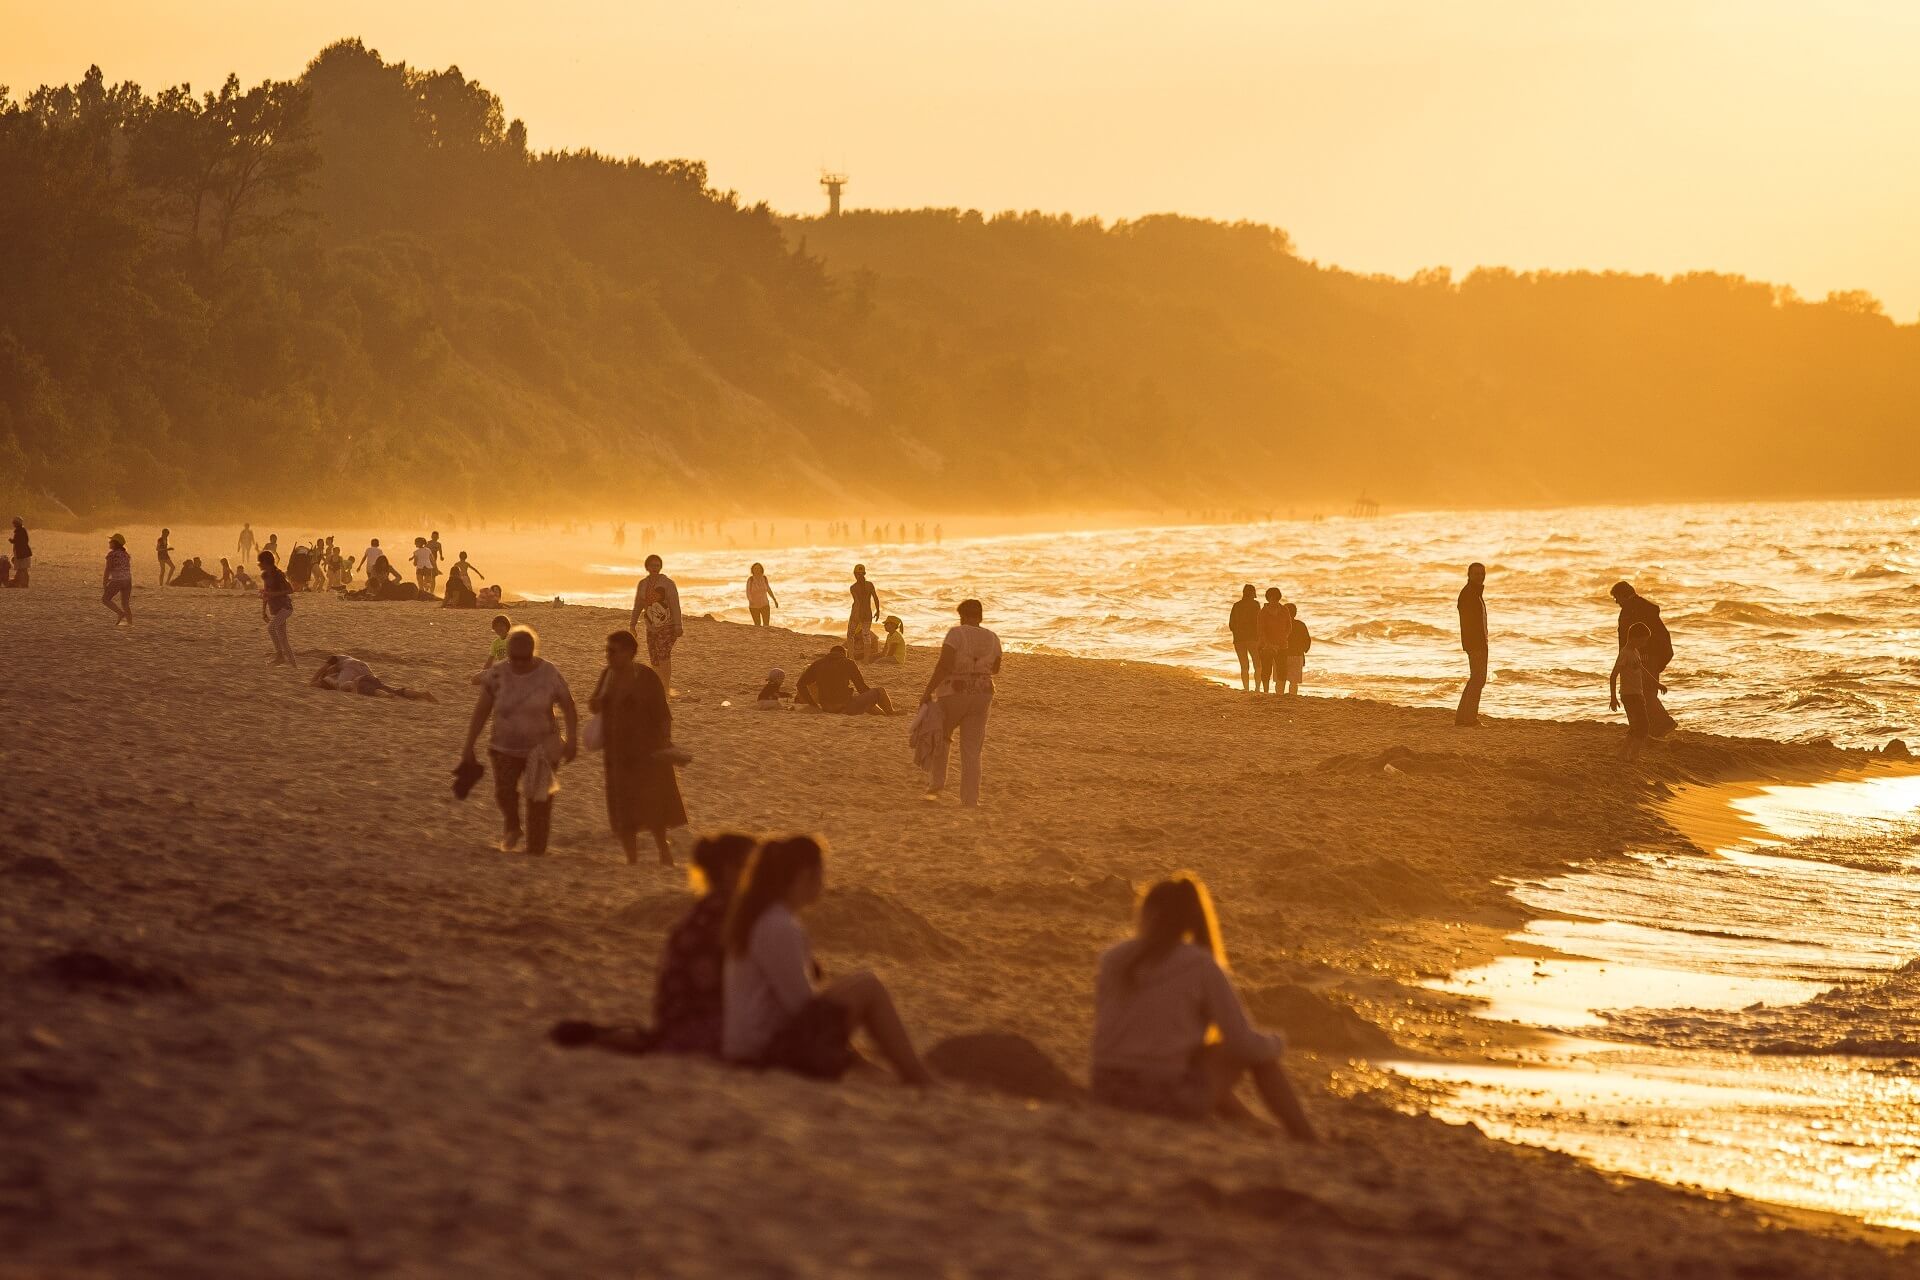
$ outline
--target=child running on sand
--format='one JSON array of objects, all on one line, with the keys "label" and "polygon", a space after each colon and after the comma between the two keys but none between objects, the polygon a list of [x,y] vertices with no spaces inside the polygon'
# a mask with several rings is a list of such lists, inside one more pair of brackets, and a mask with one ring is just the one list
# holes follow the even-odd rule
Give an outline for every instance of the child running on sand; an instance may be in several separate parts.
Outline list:
[{"label": "child running on sand", "polygon": [[[1226,972],[1224,952],[1209,896],[1197,877],[1183,874],[1154,885],[1141,901],[1135,936],[1104,951],[1097,966],[1091,1087],[1096,1100],[1122,1108],[1195,1119],[1216,1113],[1241,1119],[1251,1115],[1232,1092],[1242,1074],[1250,1074],[1270,1112],[1294,1138],[1313,1142],[1318,1137],[1282,1069],[1283,1039],[1252,1026]],[[1207,1043],[1212,1030],[1218,1030],[1219,1043]]]},{"label": "child running on sand", "polygon": [[507,637],[513,625],[509,615],[499,614],[493,617],[490,624],[494,637],[486,660],[481,670],[470,679],[470,684],[477,685],[481,683],[487,670],[507,659]]},{"label": "child running on sand", "polygon": [[1633,760],[1639,756],[1650,734],[1650,724],[1645,695],[1648,676],[1644,650],[1652,635],[1648,624],[1635,622],[1629,628],[1610,675],[1610,710],[1620,711],[1624,705],[1628,723],[1628,736],[1619,753],[1622,760]]},{"label": "child running on sand", "polygon": [[819,1079],[838,1079],[859,1060],[850,1043],[854,1030],[864,1029],[903,1082],[922,1086],[933,1080],[916,1053],[886,988],[870,970],[853,973],[815,989],[816,969],[800,915],[821,897],[824,887],[824,848],[813,837],[795,836],[763,843],[748,862],[725,923],[722,1055],[731,1062],[758,1067],[776,1067]]}]

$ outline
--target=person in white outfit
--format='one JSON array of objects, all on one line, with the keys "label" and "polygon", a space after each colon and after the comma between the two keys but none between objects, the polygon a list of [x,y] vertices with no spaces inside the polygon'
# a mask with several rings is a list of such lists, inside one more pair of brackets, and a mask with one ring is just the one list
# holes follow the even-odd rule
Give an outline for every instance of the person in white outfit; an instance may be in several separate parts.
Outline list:
[{"label": "person in white outfit", "polygon": [[958,606],[960,624],[950,629],[943,640],[941,653],[921,699],[923,705],[933,701],[941,715],[941,736],[931,764],[926,800],[937,800],[946,783],[951,738],[957,728],[960,735],[961,765],[960,803],[968,807],[978,806],[982,776],[982,761],[988,717],[1002,660],[1002,647],[996,634],[982,625],[983,607],[979,599],[967,599]]}]

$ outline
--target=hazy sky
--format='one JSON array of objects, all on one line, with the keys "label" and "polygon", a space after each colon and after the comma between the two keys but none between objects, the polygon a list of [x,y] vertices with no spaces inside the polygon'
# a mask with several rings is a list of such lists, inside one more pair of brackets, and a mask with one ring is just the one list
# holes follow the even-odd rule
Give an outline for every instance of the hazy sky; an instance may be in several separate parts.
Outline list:
[{"label": "hazy sky", "polygon": [[630,3],[528,0],[251,0],[0,0],[0,84],[74,80],[90,64],[145,85],[294,76],[325,42],[356,34],[387,57],[436,68],[453,62],[500,94],[540,147],[707,159],[715,182],[785,210],[818,210],[822,164],[850,170],[849,205],[1032,208],[1116,217],[1163,211],[1272,222],[1289,230],[1306,256],[1352,268],[1401,274],[1426,266],[1606,267],[1664,272],[1710,267],[1788,283],[1809,295],[1866,287],[1911,322],[1920,300],[1920,0],[1399,0],[1184,0],[941,0]]}]

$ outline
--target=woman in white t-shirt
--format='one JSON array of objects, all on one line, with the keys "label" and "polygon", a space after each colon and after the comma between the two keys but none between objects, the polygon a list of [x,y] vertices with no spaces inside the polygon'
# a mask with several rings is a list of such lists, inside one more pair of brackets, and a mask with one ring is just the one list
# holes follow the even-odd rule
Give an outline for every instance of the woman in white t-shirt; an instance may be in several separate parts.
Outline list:
[{"label": "woman in white t-shirt", "polygon": [[[521,841],[520,798],[524,792],[527,801],[525,833],[529,855],[544,856],[550,829],[553,796],[559,789],[553,770],[577,755],[578,715],[570,690],[558,670],[537,655],[538,637],[530,627],[514,626],[507,635],[507,661],[490,666],[482,675],[481,690],[469,726],[462,754],[463,768],[475,767],[475,746],[481,729],[492,719],[489,755],[495,778],[495,798],[505,820],[501,851],[512,852]],[[553,711],[558,706],[566,722],[564,739],[555,732]]]},{"label": "woman in white t-shirt", "polygon": [[871,971],[860,971],[816,987],[818,972],[799,916],[820,897],[824,887],[824,850],[819,842],[803,835],[764,842],[751,856],[731,903],[724,930],[722,1054],[727,1060],[744,1065],[777,1067],[815,1078],[838,1079],[858,1060],[850,1045],[853,1030],[864,1029],[904,1083],[928,1085],[933,1079],[921,1062],[884,986]]},{"label": "woman in white t-shirt", "polygon": [[746,582],[746,592],[752,625],[758,627],[770,626],[770,606],[778,608],[778,602],[761,563],[756,562],[751,565],[750,575]]},{"label": "woman in white t-shirt", "polygon": [[956,728],[961,740],[961,804],[977,807],[981,785],[982,760],[988,717],[1003,654],[998,636],[981,625],[984,610],[979,599],[967,599],[957,607],[960,624],[950,629],[944,638],[941,653],[921,699],[923,705],[936,700],[943,728],[931,764],[926,800],[937,800],[946,783],[950,741]]},{"label": "woman in white t-shirt", "polygon": [[[1317,1136],[1279,1063],[1285,1044],[1280,1036],[1261,1032],[1251,1024],[1227,974],[1217,926],[1206,889],[1197,878],[1183,874],[1157,884],[1142,898],[1135,936],[1104,951],[1097,967],[1091,1079],[1095,1099],[1121,1108],[1198,1119],[1214,1113],[1246,1115],[1232,1092],[1241,1075],[1250,1073],[1268,1109],[1293,1137],[1313,1142]],[[1217,1031],[1217,1044],[1207,1041]]]}]

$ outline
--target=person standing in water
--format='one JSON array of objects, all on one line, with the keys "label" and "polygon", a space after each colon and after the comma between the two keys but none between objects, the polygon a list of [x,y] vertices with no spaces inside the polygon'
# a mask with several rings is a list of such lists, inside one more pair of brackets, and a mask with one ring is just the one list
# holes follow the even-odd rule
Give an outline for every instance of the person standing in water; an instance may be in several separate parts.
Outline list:
[{"label": "person standing in water", "polygon": [[1456,713],[1456,725],[1463,727],[1478,727],[1480,723],[1478,712],[1481,695],[1488,676],[1489,653],[1488,638],[1488,617],[1483,594],[1486,569],[1484,563],[1474,562],[1468,568],[1467,582],[1458,594],[1457,601],[1461,646],[1469,661],[1469,678],[1462,692]]},{"label": "person standing in water", "polygon": [[9,586],[16,588],[28,588],[32,554],[28,531],[22,517],[16,516],[12,520],[11,544],[12,548],[12,576]]},{"label": "person standing in water", "polygon": [[854,569],[854,580],[850,587],[852,603],[846,634],[849,651],[861,652],[873,623],[882,616],[877,589],[867,578],[865,564],[855,564]]},{"label": "person standing in water", "polygon": [[649,664],[657,674],[668,696],[672,696],[671,665],[672,648],[683,633],[683,621],[677,585],[662,572],[664,560],[657,554],[649,554],[644,563],[649,573],[638,583],[629,627],[630,631],[639,628],[644,620]]},{"label": "person standing in water", "polygon": [[[538,656],[538,636],[529,626],[515,626],[508,635],[508,661],[486,670],[462,750],[462,767],[476,767],[475,747],[481,729],[492,721],[489,755],[494,774],[495,799],[505,821],[500,851],[513,853],[523,837],[519,797],[527,796],[524,836],[530,856],[546,855],[554,796],[559,788],[553,774],[558,765],[576,758],[578,738],[578,711],[565,680],[554,666]],[[565,737],[556,733],[552,713],[557,706],[563,714]]]},{"label": "person standing in water", "polygon": [[163,527],[156,541],[156,547],[161,587],[168,585],[174,574],[174,564],[170,555],[171,547],[169,543],[170,530]]},{"label": "person standing in water", "polygon": [[251,558],[259,545],[249,523],[244,523],[239,535],[237,547],[237,558],[243,562]]},{"label": "person standing in water", "polygon": [[671,760],[662,754],[672,748],[670,712],[663,683],[655,672],[636,662],[637,643],[631,631],[612,631],[606,642],[607,663],[588,705],[602,725],[606,804],[610,825],[620,842],[629,866],[638,863],[638,834],[644,830],[651,834],[661,866],[674,866],[667,830],[687,826],[687,817]]},{"label": "person standing in water", "polygon": [[1238,660],[1243,691],[1251,690],[1250,669],[1259,641],[1258,633],[1260,608],[1256,588],[1253,584],[1245,584],[1241,598],[1230,609],[1229,629]]},{"label": "person standing in water", "polygon": [[746,593],[753,627],[766,627],[770,625],[770,606],[778,608],[778,602],[761,563],[756,562],[751,565],[750,575],[746,583]]},{"label": "person standing in water", "polygon": [[1311,636],[1305,623],[1298,618],[1297,604],[1289,603],[1284,606],[1288,622],[1288,630],[1280,692],[1297,696],[1300,692],[1300,687],[1304,672],[1304,659],[1311,646]]},{"label": "person standing in water", "polygon": [[1002,648],[997,634],[983,627],[983,606],[978,599],[967,599],[958,606],[959,625],[952,627],[944,638],[941,653],[921,699],[922,706],[933,702],[941,717],[940,739],[931,764],[927,800],[936,800],[946,784],[951,738],[957,728],[961,739],[961,805],[976,808],[981,788],[983,751],[996,677],[1002,666]]},{"label": "person standing in water", "polygon": [[131,558],[125,547],[125,537],[117,532],[110,537],[102,579],[103,589],[102,604],[115,612],[117,628],[123,621],[130,629],[133,621],[130,605],[132,582]]},{"label": "person standing in water", "polygon": [[1675,720],[1666,710],[1659,696],[1668,691],[1659,678],[1674,657],[1671,636],[1660,615],[1660,606],[1637,593],[1630,583],[1620,580],[1609,592],[1619,607],[1617,626],[1619,648],[1626,648],[1631,628],[1636,624],[1644,624],[1648,630],[1647,639],[1640,647],[1648,737],[1662,740],[1677,727]]},{"label": "person standing in water", "polygon": [[[1256,690],[1263,692],[1284,691],[1284,665],[1288,628],[1288,620],[1280,589],[1270,586],[1265,593],[1266,604],[1260,609],[1258,620],[1255,681]],[[1282,687],[1275,690],[1276,682]]]},{"label": "person standing in water", "polygon": [[291,583],[279,568],[271,551],[263,551],[258,554],[257,562],[262,574],[261,590],[263,617],[274,647],[271,665],[296,665],[296,659],[288,632],[293,606]]}]

